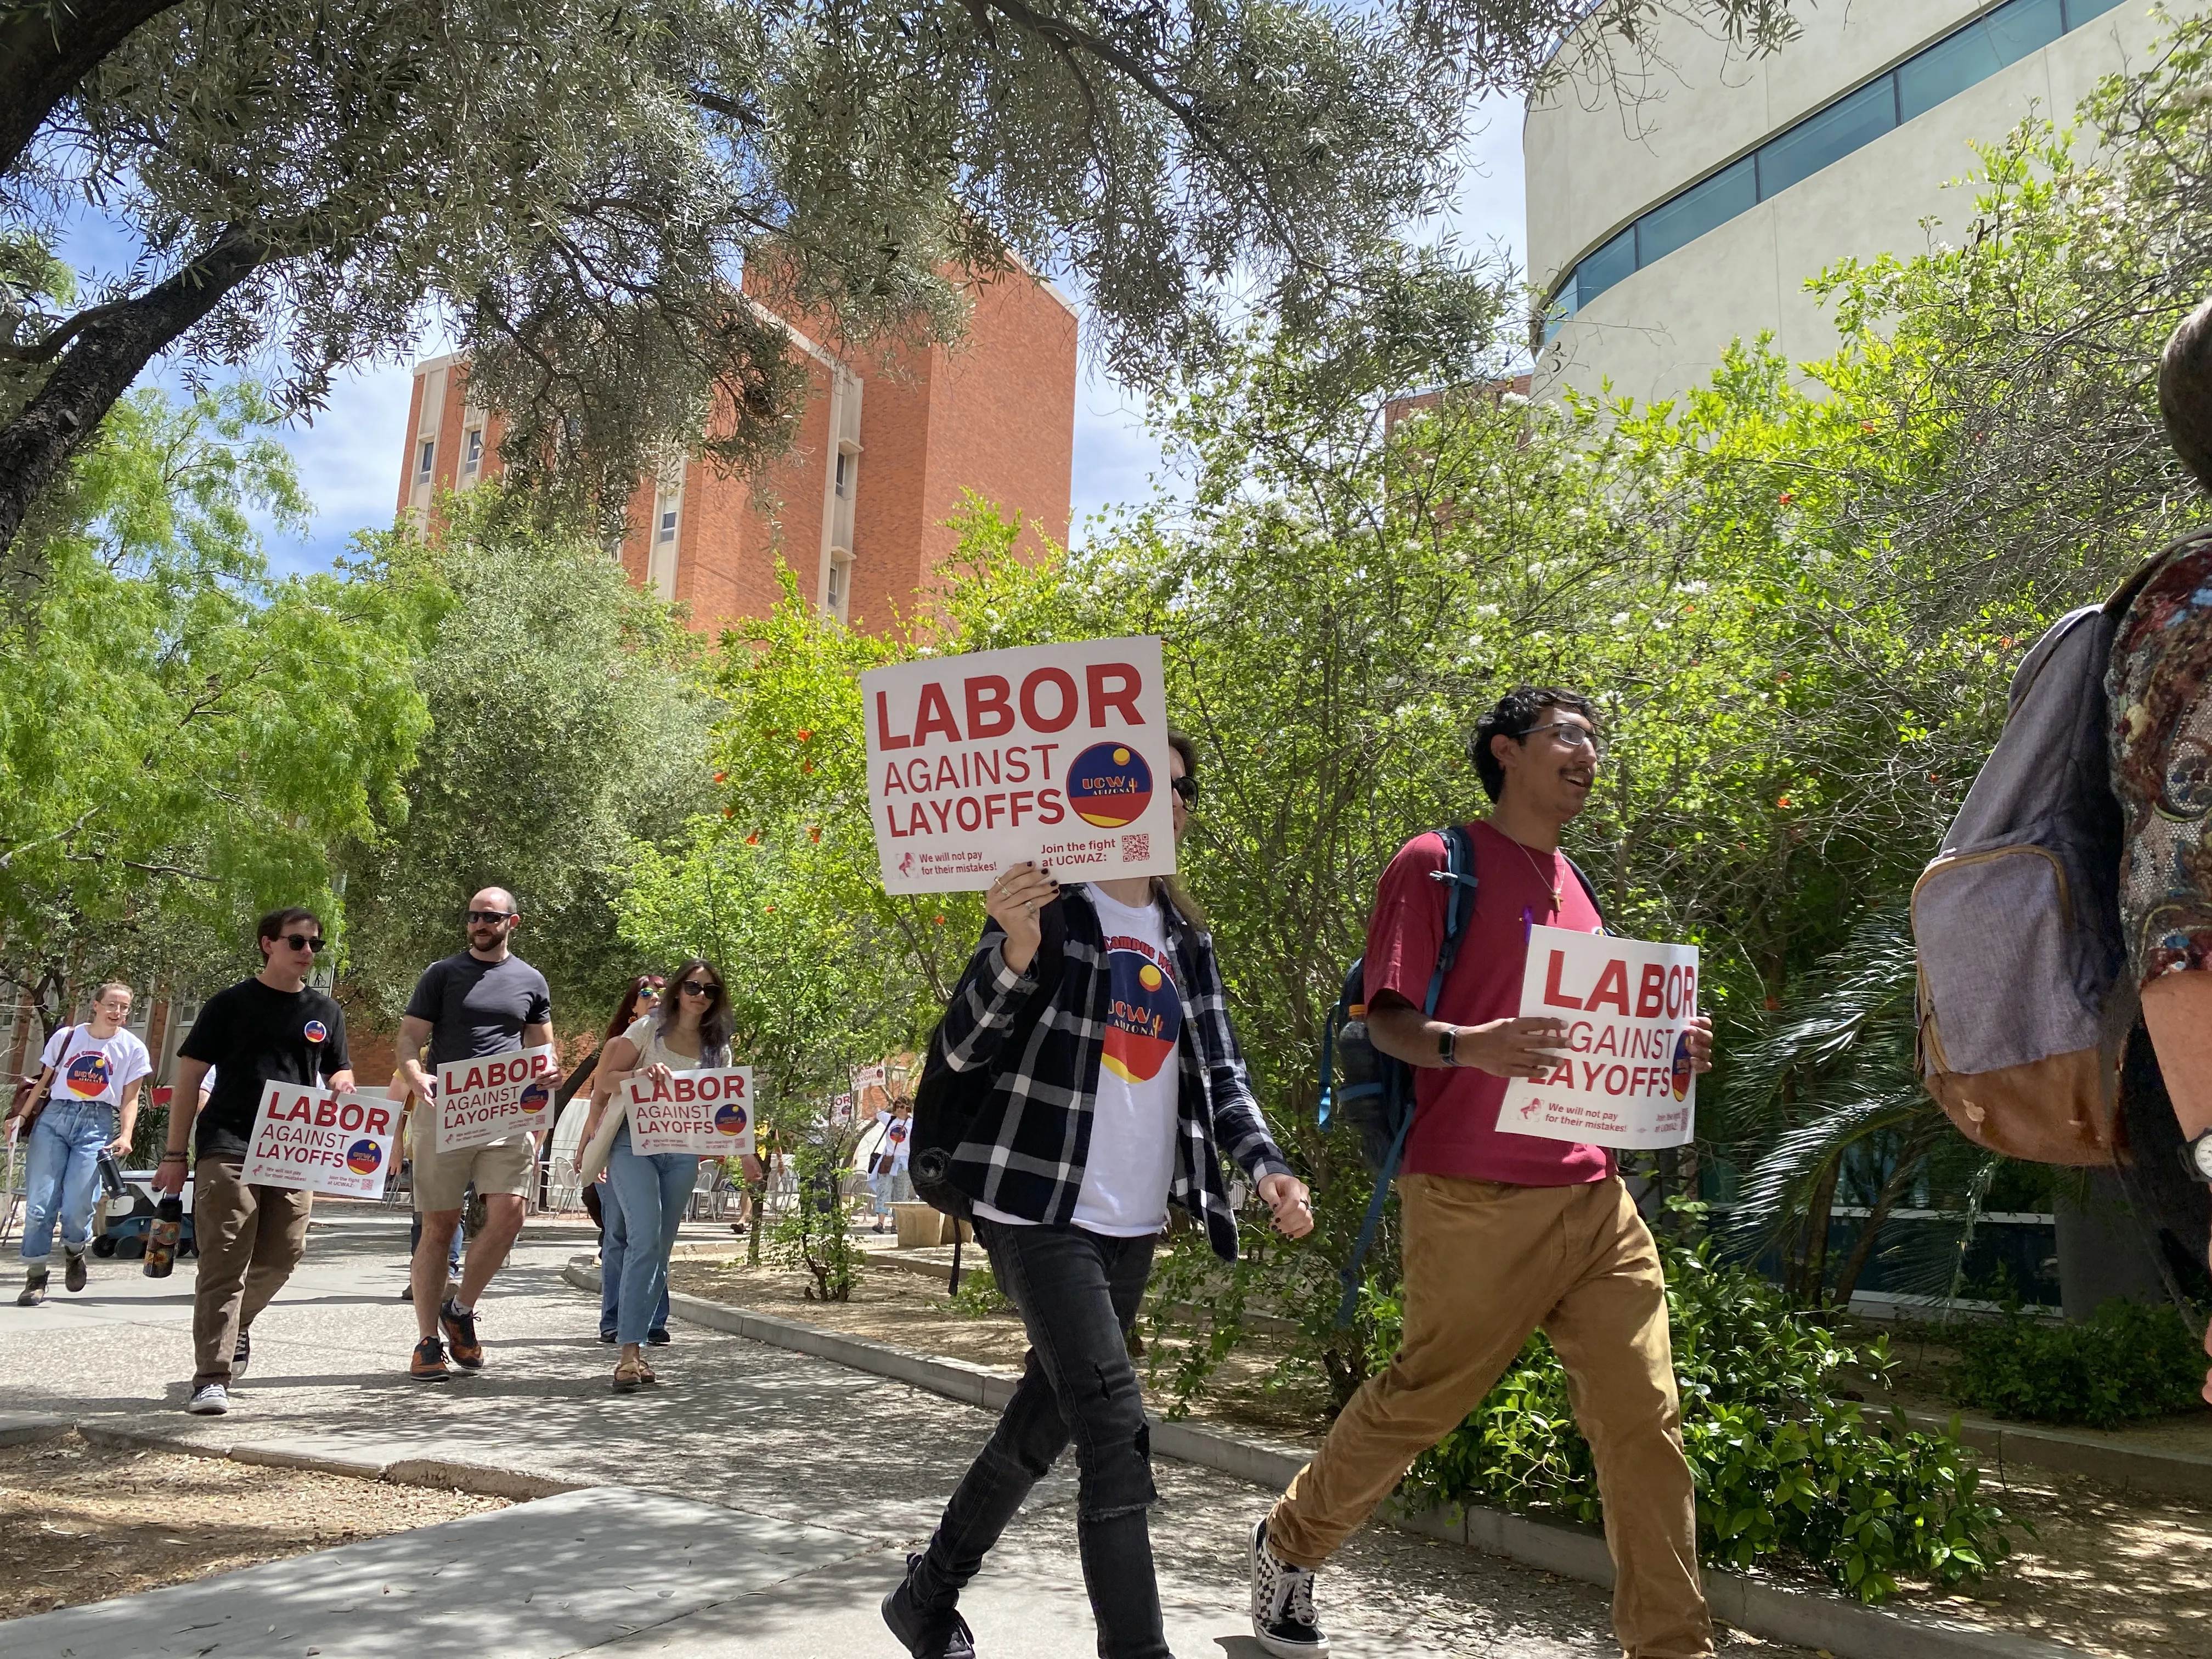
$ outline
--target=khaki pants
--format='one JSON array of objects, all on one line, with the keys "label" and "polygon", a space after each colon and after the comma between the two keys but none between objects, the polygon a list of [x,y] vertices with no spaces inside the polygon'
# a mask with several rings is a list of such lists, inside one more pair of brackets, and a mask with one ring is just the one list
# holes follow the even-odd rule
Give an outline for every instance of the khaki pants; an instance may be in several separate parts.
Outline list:
[{"label": "khaki pants", "polygon": [[1711,1623],[1698,1584],[1692,1480],[1683,1454],[1661,1267],[1652,1239],[1620,1180],[1541,1188],[1413,1174],[1401,1177],[1406,1312],[1401,1347],[1385,1370],[1370,1378],[1335,1421],[1322,1449],[1294,1480],[1267,1520],[1267,1541],[1285,1560],[1317,1568],[1395,1487],[1414,1457],[1442,1439],[1483,1400],[1534,1328],[1544,1328],[1565,1365],[1574,1418],[1593,1449],[1615,1575],[1615,1632],[1629,1659],[1700,1659],[1714,1651]]},{"label": "khaki pants", "polygon": [[312,1197],[308,1193],[268,1186],[240,1184],[241,1160],[202,1158],[195,1167],[193,1219],[198,1264],[194,1306],[195,1389],[211,1382],[228,1384],[238,1338],[284,1285],[305,1252]]}]

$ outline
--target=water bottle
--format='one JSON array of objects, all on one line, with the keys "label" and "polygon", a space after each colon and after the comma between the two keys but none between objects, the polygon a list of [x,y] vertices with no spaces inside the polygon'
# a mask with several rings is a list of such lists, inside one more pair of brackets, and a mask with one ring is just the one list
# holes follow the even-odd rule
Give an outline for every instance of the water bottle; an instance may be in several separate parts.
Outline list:
[{"label": "water bottle", "polygon": [[143,1268],[147,1277],[158,1278],[170,1276],[181,1231],[183,1211],[181,1197],[170,1194],[161,1199],[155,1219],[149,1230]]}]

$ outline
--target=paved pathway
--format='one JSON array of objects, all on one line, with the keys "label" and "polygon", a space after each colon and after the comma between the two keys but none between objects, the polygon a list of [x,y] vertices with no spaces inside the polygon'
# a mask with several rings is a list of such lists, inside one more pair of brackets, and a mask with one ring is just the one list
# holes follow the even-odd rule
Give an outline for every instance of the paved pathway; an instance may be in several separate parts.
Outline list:
[{"label": "paved pathway", "polygon": [[[678,1322],[676,1346],[653,1353],[664,1387],[624,1398],[607,1389],[612,1351],[595,1341],[595,1309],[557,1277],[568,1255],[590,1245],[582,1228],[533,1224],[479,1315],[489,1364],[483,1376],[428,1388],[404,1376],[413,1314],[396,1296],[404,1281],[404,1217],[342,1213],[313,1231],[307,1263],[256,1326],[253,1368],[228,1418],[197,1419],[179,1413],[189,1364],[189,1261],[167,1281],[145,1279],[132,1262],[99,1262],[91,1288],[33,1311],[0,1304],[0,1374],[9,1405],[225,1443],[312,1439],[324,1448],[495,1464],[562,1480],[639,1489],[637,1496],[564,1497],[531,1525],[604,1509],[652,1537],[681,1540],[703,1524],[721,1529],[726,1579],[697,1565],[667,1565],[669,1595],[641,1592],[617,1606],[585,1605],[593,1546],[505,1537],[536,1505],[131,1599],[174,1629],[188,1611],[299,1589],[421,1571],[423,1552],[510,1563],[509,1602],[569,1589],[573,1621],[503,1616],[471,1649],[488,1659],[546,1659],[586,1650],[631,1656],[897,1656],[874,1610],[991,1426],[987,1415],[933,1395]],[[1446,1545],[1379,1529],[1356,1536],[1323,1578],[1324,1615],[1340,1657],[1508,1655],[1553,1659],[1613,1653],[1603,1592]],[[1243,1613],[1243,1538],[1267,1496],[1229,1477],[1163,1459],[1153,1529],[1171,1641],[1182,1659],[1260,1654]],[[1081,1656],[1093,1650],[1074,1536],[1072,1467],[1043,1482],[963,1603],[988,1659]],[[327,1630],[265,1629],[266,1647],[228,1640],[215,1656],[428,1652],[422,1634],[340,1619]],[[120,1603],[9,1625],[0,1644],[11,1656],[71,1649],[80,1659],[106,1651]],[[201,1651],[147,1645],[141,1626],[115,1652]],[[1739,1638],[1726,1651],[1796,1656]]]}]

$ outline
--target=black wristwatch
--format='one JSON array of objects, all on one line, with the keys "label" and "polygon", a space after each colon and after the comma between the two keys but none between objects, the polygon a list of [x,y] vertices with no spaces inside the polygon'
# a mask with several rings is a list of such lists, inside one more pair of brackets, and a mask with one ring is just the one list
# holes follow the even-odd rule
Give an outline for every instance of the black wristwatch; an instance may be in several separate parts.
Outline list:
[{"label": "black wristwatch", "polygon": [[2201,1182],[2212,1183],[2212,1129],[2208,1129],[2185,1144],[2182,1149],[2183,1162],[2191,1178]]},{"label": "black wristwatch", "polygon": [[1461,1029],[1451,1025],[1440,1032],[1438,1038],[1438,1049],[1441,1063],[1447,1067],[1459,1066],[1455,1053],[1456,1040]]}]

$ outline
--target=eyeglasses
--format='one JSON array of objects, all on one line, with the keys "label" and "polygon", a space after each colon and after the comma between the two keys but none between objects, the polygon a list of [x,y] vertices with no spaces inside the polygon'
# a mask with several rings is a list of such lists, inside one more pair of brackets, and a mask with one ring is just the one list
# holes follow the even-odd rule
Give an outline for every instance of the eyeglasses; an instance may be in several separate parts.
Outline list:
[{"label": "eyeglasses", "polygon": [[1175,795],[1188,807],[1194,806],[1198,793],[1195,780],[1187,775],[1172,779],[1170,787]]},{"label": "eyeglasses", "polygon": [[490,910],[472,910],[467,913],[467,919],[471,925],[483,924],[495,925],[511,918],[515,913]]},{"label": "eyeglasses", "polygon": [[683,992],[697,996],[711,996],[719,993],[720,987],[718,982],[705,982],[688,979],[681,982],[680,988]]},{"label": "eyeglasses", "polygon": [[297,933],[283,936],[283,942],[295,951],[305,951],[312,953],[318,952],[324,948],[325,941],[320,938]]},{"label": "eyeglasses", "polygon": [[1589,727],[1564,721],[1551,723],[1535,727],[1522,734],[1522,741],[1545,732],[1556,733],[1559,741],[1570,747],[1588,747],[1596,757],[1606,753],[1606,745]]}]

